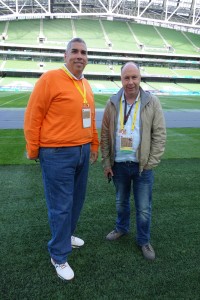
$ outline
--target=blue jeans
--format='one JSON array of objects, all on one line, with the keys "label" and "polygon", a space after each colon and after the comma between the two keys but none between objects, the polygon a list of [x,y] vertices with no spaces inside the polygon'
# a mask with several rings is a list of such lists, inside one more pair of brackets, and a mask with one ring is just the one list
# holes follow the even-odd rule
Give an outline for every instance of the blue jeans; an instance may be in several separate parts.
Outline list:
[{"label": "blue jeans", "polygon": [[151,214],[152,208],[152,190],[154,178],[152,170],[145,170],[139,175],[139,164],[132,162],[115,162],[113,169],[114,174],[113,179],[116,190],[116,205],[117,215],[116,226],[116,230],[124,233],[128,233],[130,226],[130,201],[131,185],[132,185],[135,204],[136,214],[136,227],[137,231],[136,240],[138,245],[142,246],[149,243],[150,237]]},{"label": "blue jeans", "polygon": [[48,244],[48,249],[51,257],[59,264],[66,263],[68,255],[72,251],[71,242],[71,237],[74,233],[85,198],[89,164],[90,148],[90,144],[86,144],[81,146],[56,148],[40,148],[39,156],[42,172],[45,195],[48,212],[48,216],[52,237]]}]

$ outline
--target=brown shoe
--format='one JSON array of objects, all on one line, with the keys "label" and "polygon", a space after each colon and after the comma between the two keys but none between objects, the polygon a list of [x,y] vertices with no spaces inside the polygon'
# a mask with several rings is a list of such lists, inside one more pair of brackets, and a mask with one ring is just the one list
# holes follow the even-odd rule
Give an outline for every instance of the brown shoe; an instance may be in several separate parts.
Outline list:
[{"label": "brown shoe", "polygon": [[155,258],[155,252],[153,248],[150,243],[148,244],[147,244],[141,247],[144,258],[148,259],[149,260],[154,260]]},{"label": "brown shoe", "polygon": [[112,241],[117,239],[126,234],[124,234],[124,233],[116,231],[117,230],[114,230],[110,232],[106,237],[107,240]]}]

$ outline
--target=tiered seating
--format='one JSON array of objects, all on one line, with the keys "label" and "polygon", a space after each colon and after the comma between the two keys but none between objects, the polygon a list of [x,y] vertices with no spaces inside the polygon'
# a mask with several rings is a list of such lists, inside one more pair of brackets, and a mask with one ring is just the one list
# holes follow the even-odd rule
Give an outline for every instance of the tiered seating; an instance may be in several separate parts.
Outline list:
[{"label": "tiered seating", "polygon": [[187,39],[180,31],[176,31],[174,30],[161,27],[158,28],[158,29],[160,33],[163,37],[174,49],[176,54],[196,54],[197,56],[197,52],[193,46]]},{"label": "tiered seating", "polygon": [[137,46],[136,42],[133,37],[126,23],[127,22],[113,21],[114,22],[106,21],[102,21],[104,28],[109,39],[112,44],[112,50],[116,50],[133,51],[137,51],[139,50]]},{"label": "tiered seating", "polygon": [[[5,61],[0,61],[0,65],[3,66],[4,64],[3,70],[26,70],[45,71],[58,68],[62,66],[63,62],[51,62],[47,61],[43,62],[31,60],[7,60]],[[176,76],[185,77],[183,76],[190,77],[200,77],[200,70],[197,69],[193,70],[173,68],[161,67],[154,67],[140,66],[141,74],[151,76],[151,75],[162,76]],[[100,74],[111,75],[120,74],[121,70],[121,65],[96,64],[89,63],[86,67],[84,71],[86,75],[91,73],[94,74]]]},{"label": "tiered seating", "polygon": [[109,68],[109,65],[95,64],[88,64],[85,69],[84,72],[85,74],[90,73],[102,73],[106,74],[110,75],[108,74],[113,74],[113,70]]},{"label": "tiered seating", "polygon": [[[200,43],[200,39],[199,35],[193,33],[187,32],[185,32],[185,34],[189,39],[198,49],[200,49]],[[200,50],[199,50],[199,54],[200,52]]]},{"label": "tiered seating", "polygon": [[156,51],[160,52],[160,50],[162,47],[164,51],[164,43],[162,39],[157,32],[153,26],[149,26],[141,24],[136,24],[130,23],[131,28],[138,40],[143,46],[144,44],[144,52],[146,49],[148,53],[150,51],[154,51],[156,54]]},{"label": "tiered seating", "polygon": [[165,93],[170,92],[168,93],[175,92],[182,92],[189,91],[193,92],[197,91],[200,92],[200,85],[194,84],[179,84],[163,82],[146,82],[147,85],[144,88],[148,90],[155,90],[159,91],[163,93]]},{"label": "tiered seating", "polygon": [[[166,83],[150,82],[146,81],[148,82],[141,82],[141,86],[144,90],[155,91],[155,90],[159,92],[166,93],[173,91],[178,93],[179,92],[200,92],[200,85],[195,84],[181,83],[177,84],[173,83]],[[112,82],[112,81],[91,80],[89,81],[94,93],[103,93],[112,94],[117,92],[121,86],[121,82],[119,81]],[[5,77],[0,80],[0,86],[20,87],[20,86],[28,89],[32,89],[37,80],[37,78],[31,78]]]},{"label": "tiered seating", "polygon": [[176,76],[181,76],[196,77],[200,77],[200,70],[195,69],[195,70],[182,69],[174,68],[173,71],[178,75]]},{"label": "tiered seating", "polygon": [[75,29],[75,36],[77,36],[83,38],[87,43],[88,48],[107,49],[108,49],[108,44],[107,46],[106,42],[100,23],[98,20],[93,20],[79,19],[77,20],[73,20],[74,25]]},{"label": "tiered seating", "polygon": [[[53,52],[54,47],[60,46],[63,52],[67,42],[73,37],[79,36],[85,40],[89,49],[94,51],[99,49],[111,51],[107,55],[112,55],[112,51],[122,51],[118,58],[120,64],[123,60],[120,61],[120,55],[126,57],[128,51],[142,53],[151,52],[151,54],[169,53],[167,45],[173,47],[175,54],[192,55],[199,55],[198,48],[200,48],[200,41],[199,36],[191,33],[182,33],[178,31],[160,27],[156,28],[152,26],[137,24],[128,22],[86,19],[47,19],[37,20],[18,20],[7,22],[0,22],[0,34],[4,33],[8,23],[8,38],[0,43],[21,44],[28,46],[40,46],[39,37],[44,37],[43,44],[46,52],[46,46],[51,47]],[[0,53],[0,64],[2,71],[6,70],[45,71],[52,69],[56,69],[62,66],[63,62],[62,58],[55,58],[61,61],[55,61],[54,58],[46,57],[40,57],[40,53],[32,56],[30,51],[27,55],[25,51],[18,60],[18,54],[15,54],[15,61],[10,54],[5,61],[6,55]],[[150,58],[149,66],[146,65],[147,56],[145,56],[145,62],[140,60],[141,71],[142,75],[166,77],[200,77],[200,70],[196,69],[185,69],[178,67],[177,61],[179,58],[175,57],[177,63],[173,64],[166,58],[166,67],[157,67],[159,62]],[[121,71],[121,66],[114,63],[104,52],[101,58],[101,62],[98,64],[91,63],[91,59],[84,72],[86,76],[89,74],[106,74],[104,76],[119,75]],[[147,82],[142,84],[145,89],[170,90],[185,90],[185,84],[181,86],[173,83],[153,83]],[[100,92],[107,91],[111,92],[118,89],[116,83],[110,81],[90,80],[94,89]],[[195,90],[199,89],[198,83],[190,86]],[[95,62],[100,61],[100,56],[96,58],[92,53]],[[27,58],[21,61],[23,55]],[[0,81],[5,83],[5,77]],[[42,66],[40,59],[44,61]],[[121,86],[119,80],[117,85]],[[184,68],[184,60],[182,64]],[[191,62],[192,67],[194,62]],[[25,79],[21,78],[22,82]]]},{"label": "tiered seating", "polygon": [[72,39],[73,35],[71,23],[72,22],[68,19],[55,19],[51,20],[43,20],[43,32],[45,39],[46,37],[45,44],[59,45],[65,46],[67,42],[71,39]]},{"label": "tiered seating", "polygon": [[178,83],[177,86],[178,86],[185,89],[186,90],[193,92],[194,91],[200,92],[200,84],[185,83]]},{"label": "tiered seating", "polygon": [[0,22],[0,35],[4,32],[5,28],[5,26],[6,22]]},{"label": "tiered seating", "polygon": [[150,67],[144,66],[146,67],[142,67],[141,70],[142,76],[143,74],[146,75],[154,75],[171,76],[175,76],[175,74],[172,69],[170,69],[166,67]]},{"label": "tiered seating", "polygon": [[28,78],[10,77],[5,77],[0,80],[0,87],[3,86],[4,88],[9,87],[15,87],[20,89],[20,87],[23,87],[27,89],[32,90],[33,86],[34,86],[36,81],[37,81],[37,78]]},{"label": "tiered seating", "polygon": [[[41,33],[45,36],[44,44],[49,45],[60,45],[65,46],[66,42],[73,37],[78,36],[82,37],[86,41],[88,48],[101,49],[106,49],[126,51],[158,52],[169,53],[166,44],[172,46],[175,54],[191,54],[198,55],[199,53],[197,49],[200,48],[200,41],[199,36],[192,33],[184,33],[170,29],[161,27],[156,28],[150,25],[136,24],[136,23],[117,21],[109,21],[103,20],[101,21],[103,28],[102,28],[99,20],[79,19],[55,19],[45,20],[34,19],[32,20],[17,20],[9,21],[9,24],[7,33],[8,37],[4,42],[31,45],[39,45],[39,40],[38,39]],[[0,24],[0,34],[4,33],[6,26],[6,21],[2,21]],[[110,48],[107,42],[106,37],[111,43]],[[144,46],[143,48],[138,47],[140,44]]]},{"label": "tiered seating", "polygon": [[26,21],[22,20],[17,20],[19,21],[11,21],[9,22],[8,31],[8,37],[6,40],[7,43],[33,45],[37,44],[37,42],[40,30],[40,20],[30,20]]},{"label": "tiered seating", "polygon": [[60,68],[63,64],[59,62],[45,62],[47,61],[43,62],[43,67],[40,68],[40,69],[45,71],[50,70],[56,69]]},{"label": "tiered seating", "polygon": [[30,60],[22,61],[24,60],[7,60],[4,66],[4,69],[21,70],[38,70],[39,68],[39,62],[34,61]]}]

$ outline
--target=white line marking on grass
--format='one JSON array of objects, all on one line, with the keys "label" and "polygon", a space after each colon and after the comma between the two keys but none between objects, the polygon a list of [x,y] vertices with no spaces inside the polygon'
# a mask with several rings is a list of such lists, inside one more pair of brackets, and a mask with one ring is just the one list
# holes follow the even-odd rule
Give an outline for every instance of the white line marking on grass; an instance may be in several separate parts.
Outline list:
[{"label": "white line marking on grass", "polygon": [[21,96],[21,97],[16,98],[12,100],[6,102],[2,104],[0,104],[0,107],[12,102],[16,101],[23,98],[25,96]]}]

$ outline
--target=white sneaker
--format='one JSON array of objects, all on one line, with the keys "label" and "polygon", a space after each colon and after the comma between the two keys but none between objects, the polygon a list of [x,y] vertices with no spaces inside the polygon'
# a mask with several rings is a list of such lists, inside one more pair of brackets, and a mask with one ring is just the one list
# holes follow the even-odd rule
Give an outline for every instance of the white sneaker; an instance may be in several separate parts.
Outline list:
[{"label": "white sneaker", "polygon": [[63,280],[72,280],[74,277],[74,273],[73,271],[67,262],[63,264],[59,264],[55,263],[55,262],[51,257],[51,262],[54,267],[55,267],[58,277],[59,277]]},{"label": "white sneaker", "polygon": [[72,248],[78,248],[84,245],[84,241],[81,239],[77,237],[73,236],[71,236],[71,242]]}]

